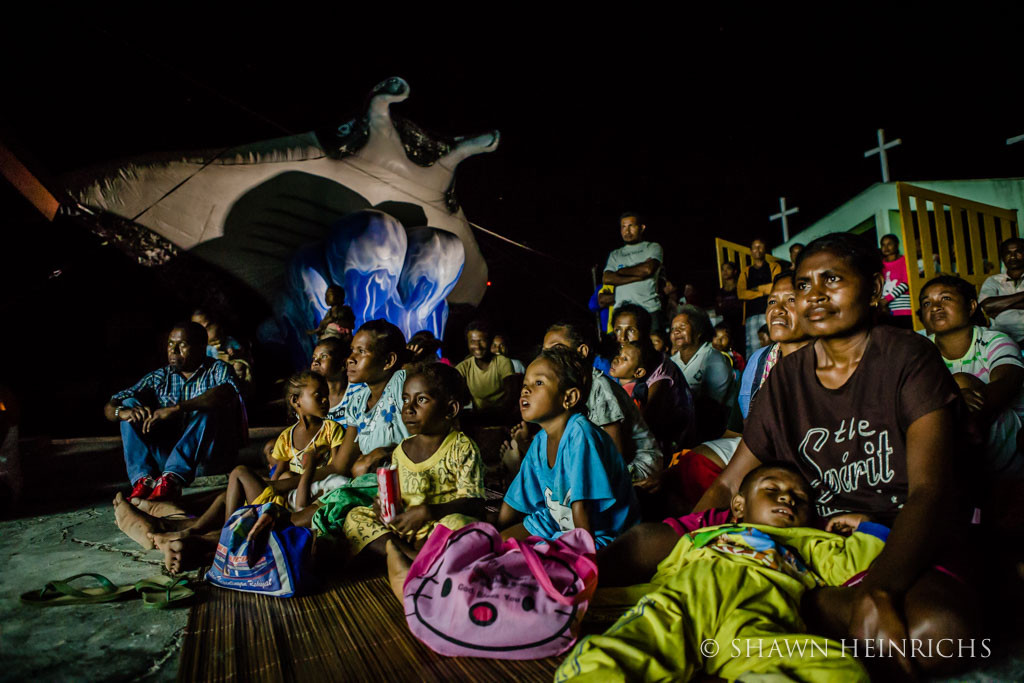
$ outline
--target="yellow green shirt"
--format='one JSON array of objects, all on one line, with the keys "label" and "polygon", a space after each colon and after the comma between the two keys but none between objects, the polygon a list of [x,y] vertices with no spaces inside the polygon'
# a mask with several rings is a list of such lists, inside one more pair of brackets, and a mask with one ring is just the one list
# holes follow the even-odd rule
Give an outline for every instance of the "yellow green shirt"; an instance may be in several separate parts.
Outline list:
[{"label": "yellow green shirt", "polygon": [[[401,443],[392,454],[393,461],[397,466],[400,493],[404,508],[426,504],[442,504],[465,498],[484,498],[484,468],[478,447],[474,441],[461,432],[452,431],[430,457],[421,463],[413,463],[405,453]],[[342,530],[350,555],[355,556],[370,543],[393,530],[381,523],[370,507],[354,507],[347,513]],[[438,523],[454,530],[476,520],[463,514],[451,514],[421,526],[411,541],[419,548]]]},{"label": "yellow green shirt", "polygon": [[681,537],[674,549],[660,565],[651,585],[647,584],[640,601],[603,634],[584,637],[567,656],[555,674],[555,681],[633,681],[692,680],[701,672],[729,680],[748,677],[752,680],[869,681],[864,667],[837,642],[809,633],[799,613],[800,598],[807,590],[821,585],[840,586],[858,573],[867,570],[885,545],[878,537],[860,531],[847,538],[812,528],[779,528],[756,525],[725,525],[701,529]]},{"label": "yellow green shirt", "polygon": [[393,460],[397,465],[400,491],[403,504],[406,508],[424,504],[441,504],[464,498],[484,498],[484,467],[479,450],[475,442],[460,431],[451,431],[433,455],[421,463],[413,463],[405,453],[401,443],[393,453]]},{"label": "yellow green shirt", "polygon": [[478,411],[491,409],[500,406],[504,398],[503,379],[516,373],[509,358],[500,354],[495,354],[492,358],[490,363],[486,370],[481,370],[472,356],[459,363],[456,368],[466,379],[467,385],[472,396],[474,409]]}]

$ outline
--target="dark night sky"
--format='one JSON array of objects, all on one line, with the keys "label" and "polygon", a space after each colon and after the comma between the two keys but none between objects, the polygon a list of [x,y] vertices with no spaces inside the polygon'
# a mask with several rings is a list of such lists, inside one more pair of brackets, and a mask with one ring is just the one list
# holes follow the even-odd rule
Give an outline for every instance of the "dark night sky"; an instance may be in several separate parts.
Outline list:
[{"label": "dark night sky", "polygon": [[[565,259],[562,265],[510,250],[488,236],[478,235],[495,281],[483,308],[507,310],[516,301],[550,300],[543,322],[574,310],[549,287],[584,303],[590,292],[589,267],[618,244],[617,216],[628,207],[646,213],[650,238],[663,243],[669,273],[708,289],[713,279],[713,236],[744,241],[763,233],[771,244],[780,241],[779,224],[767,222],[781,194],[800,209],[790,228],[798,231],[879,179],[878,160],[862,158],[879,126],[904,143],[889,156],[892,173],[897,180],[1024,176],[1024,144],[1006,148],[1004,138],[1023,133],[1019,12],[1000,9],[928,17],[836,3],[827,15],[805,13],[778,18],[754,13],[579,17],[529,16],[517,5],[517,16],[481,16],[400,36],[377,26],[396,18],[339,16],[199,17],[68,16],[11,30],[0,49],[5,75],[0,135],[45,175],[147,152],[229,146],[338,123],[358,112],[370,87],[391,74],[408,80],[413,95],[394,110],[429,130],[452,136],[501,129],[500,150],[465,161],[458,174],[457,193],[470,220]],[[6,184],[0,190],[0,217],[5,233],[27,233],[4,255],[2,310],[10,314],[63,296],[44,273],[63,267],[73,287],[101,289],[117,281],[75,258],[92,251],[87,238],[57,233]],[[108,268],[132,268],[116,256],[97,256]]]}]

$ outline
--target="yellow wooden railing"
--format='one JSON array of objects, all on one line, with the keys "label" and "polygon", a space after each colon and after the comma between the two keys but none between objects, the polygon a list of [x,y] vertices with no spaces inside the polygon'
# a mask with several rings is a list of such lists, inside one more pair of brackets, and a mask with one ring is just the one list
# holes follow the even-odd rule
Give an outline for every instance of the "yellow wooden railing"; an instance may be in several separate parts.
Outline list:
[{"label": "yellow wooden railing", "polygon": [[[721,271],[723,263],[728,262],[738,263],[739,269],[736,274],[738,278],[739,272],[752,263],[751,251],[749,247],[720,238],[716,238],[715,242],[717,257],[719,284],[720,288],[722,285],[722,280]],[[783,262],[769,253],[766,253],[766,260],[770,262],[779,262]]]},{"label": "yellow wooden railing", "polygon": [[[909,293],[912,307],[916,312],[922,286],[937,274],[934,255],[938,255],[938,268],[943,273],[954,274],[970,282],[979,288],[986,278],[1000,270],[999,243],[1012,236],[1018,236],[1017,211],[985,204],[899,182],[897,188],[902,234],[902,243],[908,266]],[[915,329],[923,329],[916,314],[914,320]]]}]

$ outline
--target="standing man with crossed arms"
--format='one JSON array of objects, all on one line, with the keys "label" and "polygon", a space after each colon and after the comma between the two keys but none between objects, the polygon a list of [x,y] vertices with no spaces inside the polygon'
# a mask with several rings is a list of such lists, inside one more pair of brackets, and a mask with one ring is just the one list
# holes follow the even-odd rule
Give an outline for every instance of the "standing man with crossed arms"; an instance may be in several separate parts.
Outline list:
[{"label": "standing man with crossed arms", "polygon": [[663,251],[660,244],[642,240],[646,227],[636,212],[625,212],[620,218],[620,230],[624,245],[610,253],[603,276],[603,284],[615,286],[614,303],[615,309],[628,302],[641,306],[652,315],[652,329],[664,331],[666,326],[658,293],[657,283],[663,261]]}]

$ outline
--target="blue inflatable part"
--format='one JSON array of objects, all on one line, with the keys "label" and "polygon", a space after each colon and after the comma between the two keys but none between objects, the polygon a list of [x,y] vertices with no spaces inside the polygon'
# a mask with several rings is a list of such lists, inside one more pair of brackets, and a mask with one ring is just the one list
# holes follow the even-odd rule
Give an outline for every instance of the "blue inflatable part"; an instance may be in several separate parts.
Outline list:
[{"label": "blue inflatable part", "polygon": [[407,229],[389,214],[374,210],[365,210],[349,214],[336,223],[325,241],[305,246],[296,251],[289,264],[284,293],[278,303],[278,328],[269,333],[288,346],[299,345],[307,359],[314,341],[304,331],[317,327],[327,310],[325,295],[328,286],[337,282],[346,289],[346,304],[354,311],[356,328],[369,320],[384,318],[399,327],[407,338],[421,330],[429,330],[439,339],[443,337],[448,314],[447,297],[457,283],[465,265],[465,249],[460,239],[451,233],[424,226]]}]

